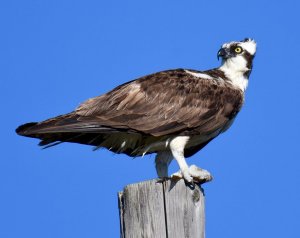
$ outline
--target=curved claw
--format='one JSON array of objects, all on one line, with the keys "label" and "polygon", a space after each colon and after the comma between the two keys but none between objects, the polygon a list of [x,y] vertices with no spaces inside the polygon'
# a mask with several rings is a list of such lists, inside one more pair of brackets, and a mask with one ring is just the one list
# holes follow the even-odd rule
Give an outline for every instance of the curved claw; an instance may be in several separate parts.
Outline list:
[{"label": "curved claw", "polygon": [[195,179],[193,180],[201,183],[206,182],[207,182],[211,181],[213,178],[211,174],[206,170],[200,168],[195,165],[191,165],[189,168],[189,171],[190,175]]},{"label": "curved claw", "polygon": [[183,178],[186,182],[191,183],[195,182],[199,183],[203,183],[208,182],[212,180],[212,177],[210,173],[206,170],[200,168],[195,165],[191,165],[188,169],[184,171],[180,171],[180,170],[177,172],[172,174],[171,177],[173,179],[178,180]]}]

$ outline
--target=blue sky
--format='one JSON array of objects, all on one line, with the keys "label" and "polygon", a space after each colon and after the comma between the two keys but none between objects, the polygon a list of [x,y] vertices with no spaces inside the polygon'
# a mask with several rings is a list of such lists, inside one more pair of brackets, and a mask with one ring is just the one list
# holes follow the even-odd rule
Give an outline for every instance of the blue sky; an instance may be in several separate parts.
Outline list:
[{"label": "blue sky", "polygon": [[[66,144],[42,151],[37,145],[37,140],[17,136],[14,131],[19,124],[32,121],[38,121],[72,111],[80,102],[103,93],[122,83],[153,72],[180,67],[203,70],[219,66],[216,55],[221,44],[228,41],[252,37],[258,42],[258,49],[247,92],[245,105],[231,129],[212,142],[204,149],[188,160],[188,164],[195,164],[209,170],[214,176],[214,181],[203,186],[206,194],[207,237],[274,237],[299,237],[300,206],[300,169],[299,136],[300,130],[299,21],[300,2],[290,0],[273,2],[264,0],[243,1],[180,1],[176,0],[128,1],[115,0],[107,1],[53,1],[13,0],[0,2],[0,52],[1,118],[0,201],[0,237],[60,238],[73,237],[119,237],[119,224],[116,193],[126,185],[156,177],[152,156],[134,160],[124,155],[114,155],[104,150],[93,152],[89,146]],[[171,166],[171,172],[179,169],[174,161]]]}]

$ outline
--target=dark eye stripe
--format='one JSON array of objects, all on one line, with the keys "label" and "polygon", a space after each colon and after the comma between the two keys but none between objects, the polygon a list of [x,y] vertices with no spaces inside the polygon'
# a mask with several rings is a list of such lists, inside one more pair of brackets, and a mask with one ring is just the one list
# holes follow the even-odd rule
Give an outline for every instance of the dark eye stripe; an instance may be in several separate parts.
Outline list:
[{"label": "dark eye stripe", "polygon": [[[244,51],[242,47],[237,44],[234,44],[230,46],[230,50],[231,54],[235,55],[238,54],[242,53]],[[240,48],[242,50],[240,52],[236,52],[236,50],[235,52],[236,48]]]}]

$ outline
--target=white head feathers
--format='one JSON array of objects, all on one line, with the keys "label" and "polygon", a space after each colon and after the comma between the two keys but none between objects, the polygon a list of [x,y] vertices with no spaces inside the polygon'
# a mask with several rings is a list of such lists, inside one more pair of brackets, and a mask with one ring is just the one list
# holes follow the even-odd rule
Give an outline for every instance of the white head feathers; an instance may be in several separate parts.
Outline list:
[{"label": "white head feathers", "polygon": [[252,69],[252,61],[254,56],[256,52],[256,42],[251,39],[247,38],[242,41],[235,41],[223,44],[221,49],[217,55],[223,58],[221,67],[218,69],[224,72],[226,76],[233,85],[239,88],[243,91],[247,90],[246,89],[248,84],[248,80],[250,73]]},{"label": "white head feathers", "polygon": [[223,48],[228,48],[233,45],[237,45],[240,46],[247,51],[252,55],[254,55],[256,51],[256,45],[257,45],[255,41],[253,39],[247,38],[242,41],[234,41],[227,43],[223,44],[222,47]]}]

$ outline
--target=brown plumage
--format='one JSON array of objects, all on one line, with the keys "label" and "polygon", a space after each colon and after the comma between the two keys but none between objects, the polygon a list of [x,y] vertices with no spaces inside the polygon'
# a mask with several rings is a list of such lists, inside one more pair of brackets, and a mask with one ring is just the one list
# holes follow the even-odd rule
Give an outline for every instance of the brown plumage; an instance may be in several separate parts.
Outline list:
[{"label": "brown plumage", "polygon": [[[235,88],[230,84],[218,79],[211,80],[198,78],[181,69],[165,71],[150,75],[141,78],[124,84],[103,95],[90,99],[83,103],[73,112],[38,123],[31,123],[20,126],[17,130],[17,134],[42,139],[40,145],[44,146],[58,141],[78,143],[99,146],[109,136],[129,134],[136,137],[136,145],[124,151],[120,149],[122,141],[109,149],[115,152],[123,152],[134,156],[142,154],[148,145],[142,144],[150,141],[156,142],[170,136],[208,134],[225,127],[241,108],[243,101],[243,96],[241,90]],[[226,79],[223,73],[223,79]]]},{"label": "brown plumage", "polygon": [[[187,70],[181,69],[164,71],[142,77],[119,86],[107,93],[84,102],[73,112],[36,123],[28,123],[17,128],[16,131],[19,135],[41,139],[40,145],[47,147],[63,142],[70,142],[91,145],[97,148],[106,148],[116,153],[124,153],[130,156],[137,156],[157,152],[159,157],[163,157],[164,166],[158,165],[162,161],[156,161],[159,176],[165,176],[165,165],[168,165],[170,156],[178,161],[184,178],[190,182],[190,176],[184,158],[181,158],[181,151],[186,158],[200,150],[214,138],[229,128],[237,114],[240,110],[244,99],[244,92],[251,70],[255,49],[255,41],[248,40],[224,44],[218,55],[223,57],[223,65],[219,68],[206,71]],[[236,48],[242,45],[246,48],[234,54]]]}]

